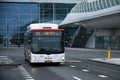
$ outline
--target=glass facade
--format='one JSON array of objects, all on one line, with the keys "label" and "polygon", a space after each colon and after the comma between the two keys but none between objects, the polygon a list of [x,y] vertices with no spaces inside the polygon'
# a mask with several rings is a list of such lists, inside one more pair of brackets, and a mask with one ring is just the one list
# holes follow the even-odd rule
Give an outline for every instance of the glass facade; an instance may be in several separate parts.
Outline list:
[{"label": "glass facade", "polygon": [[54,3],[48,3],[44,4],[40,4],[40,15],[39,19],[40,17],[40,22],[46,22],[55,23],[59,24],[63,19],[64,21],[65,16],[66,18],[67,13],[69,13],[71,9],[74,5],[75,4],[68,4]]},{"label": "glass facade", "polygon": [[71,11],[71,13],[77,13],[90,12],[99,10],[111,7],[118,5],[120,5],[120,0],[97,0],[90,2],[89,2],[86,0],[85,0],[81,2],[74,6],[74,7]]},{"label": "glass facade", "polygon": [[34,23],[38,23],[38,22],[42,23],[44,22],[55,23],[59,24],[65,17],[67,14],[75,4],[71,4],[55,3],[39,3],[41,4],[35,3],[0,3],[0,46],[7,46],[5,45],[9,42],[11,45],[15,45],[19,43],[23,44],[23,39],[24,33],[26,30],[26,28],[29,24]]},{"label": "glass facade", "polygon": [[96,48],[100,48],[109,49],[119,49],[120,51],[120,36],[97,36],[96,39]]}]

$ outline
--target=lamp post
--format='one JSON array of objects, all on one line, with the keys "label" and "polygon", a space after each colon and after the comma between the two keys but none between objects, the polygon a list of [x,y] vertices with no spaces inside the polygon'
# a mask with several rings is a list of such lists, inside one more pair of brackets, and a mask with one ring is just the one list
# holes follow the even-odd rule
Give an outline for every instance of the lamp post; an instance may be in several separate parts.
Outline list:
[{"label": "lamp post", "polygon": [[20,23],[20,6],[18,6],[18,13],[16,19],[17,17],[17,34],[18,32],[17,37],[18,35],[17,40],[17,46],[20,47],[20,29],[19,31]]},{"label": "lamp post", "polygon": [[17,16],[17,46],[20,47],[20,37],[19,24],[19,18]]}]

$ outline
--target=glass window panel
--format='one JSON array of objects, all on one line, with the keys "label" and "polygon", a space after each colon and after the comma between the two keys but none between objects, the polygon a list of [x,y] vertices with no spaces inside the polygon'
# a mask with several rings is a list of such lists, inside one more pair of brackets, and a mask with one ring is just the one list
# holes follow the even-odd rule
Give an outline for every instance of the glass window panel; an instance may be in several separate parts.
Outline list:
[{"label": "glass window panel", "polygon": [[103,7],[104,8],[102,9],[107,8],[106,0],[102,0]]},{"label": "glass window panel", "polygon": [[115,6],[115,0],[111,0],[110,3],[111,1],[112,6]]},{"label": "glass window panel", "polygon": [[90,12],[90,2],[88,5],[88,12]]},{"label": "glass window panel", "polygon": [[90,12],[93,11],[92,2],[89,4]]},{"label": "glass window panel", "polygon": [[104,43],[103,38],[102,36],[96,36],[96,48],[103,48],[104,47]]},{"label": "glass window panel", "polygon": [[96,11],[95,5],[95,1],[94,0],[92,4],[93,10],[94,11]]},{"label": "glass window panel", "polygon": [[56,19],[61,20],[63,20],[66,16],[67,15],[62,15],[58,14],[57,16],[56,14]]},{"label": "glass window panel", "polygon": [[[82,7],[83,7],[83,12],[85,12],[85,4],[86,4],[84,0]],[[79,7],[78,5],[78,9],[79,11]]]},{"label": "glass window panel", "polygon": [[33,12],[32,11],[31,8],[21,8],[21,10],[20,8],[18,12],[20,12],[20,14],[29,13]]},{"label": "glass window panel", "polygon": [[120,5],[120,0],[118,0],[118,1]]},{"label": "glass window panel", "polygon": [[5,13],[1,13],[0,11],[0,20],[1,22],[3,18],[4,21],[6,17]]},{"label": "glass window panel", "polygon": [[110,37],[109,36],[105,36],[104,39],[105,42],[109,42],[110,41]]},{"label": "glass window panel", "polygon": [[19,16],[18,20],[21,19],[31,19],[30,14],[26,15],[20,15],[20,18]]},{"label": "glass window panel", "polygon": [[[81,5],[81,11],[84,12],[84,2],[81,3],[82,7]],[[78,10],[78,9],[77,8],[77,10]]]},{"label": "glass window panel", "polygon": [[[1,6],[6,8],[11,7],[17,7],[16,4],[12,3],[0,3]],[[17,3],[17,5],[18,5],[18,4]]]},{"label": "glass window panel", "polygon": [[67,4],[57,3],[55,5],[56,8],[67,8],[68,7]]},{"label": "glass window panel", "polygon": [[120,4],[120,0],[115,0],[116,5],[119,5]]},{"label": "glass window panel", "polygon": [[49,14],[53,14],[53,9],[45,9],[44,12],[45,15]]},{"label": "glass window panel", "polygon": [[30,12],[38,14],[38,8],[32,8],[32,11]]},{"label": "glass window panel", "polygon": [[68,13],[72,10],[68,8],[67,10],[67,14]]},{"label": "glass window panel", "polygon": [[71,9],[76,5],[74,4],[67,4],[68,8]]},{"label": "glass window panel", "polygon": [[86,7],[86,11],[89,12],[89,8],[88,10],[89,6],[89,3],[87,1]]},{"label": "glass window panel", "polygon": [[6,9],[6,13],[14,13],[12,14],[17,13],[18,13],[18,8],[10,7],[6,7],[8,8],[4,8]]},{"label": "glass window panel", "polygon": [[4,15],[6,11],[5,7],[1,6],[1,3],[0,5],[0,10],[1,12],[0,13],[4,13]]},{"label": "glass window panel", "polygon": [[56,10],[55,14],[67,14],[67,9],[56,9],[55,12]]},{"label": "glass window panel", "polygon": [[53,15],[44,15],[44,22],[52,22],[53,20]]},{"label": "glass window panel", "polygon": [[46,3],[43,5],[44,9],[54,8],[53,7],[53,3]]},{"label": "glass window panel", "polygon": [[99,10],[99,3],[100,2],[96,1],[96,9]]},{"label": "glass window panel", "polygon": [[105,8],[103,7],[104,3],[103,5],[102,0],[99,0],[99,5],[100,9],[101,9]]},{"label": "glass window panel", "polygon": [[88,12],[89,4],[87,1],[86,4],[85,11]]},{"label": "glass window panel", "polygon": [[106,0],[108,7],[111,7],[110,0]]}]

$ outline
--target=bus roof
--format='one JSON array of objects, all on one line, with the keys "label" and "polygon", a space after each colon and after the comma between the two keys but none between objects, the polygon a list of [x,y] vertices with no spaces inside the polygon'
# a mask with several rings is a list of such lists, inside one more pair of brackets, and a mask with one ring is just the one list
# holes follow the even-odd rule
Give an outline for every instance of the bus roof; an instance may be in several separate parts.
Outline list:
[{"label": "bus roof", "polygon": [[43,29],[47,28],[54,29],[58,29],[58,25],[57,24],[49,23],[37,23],[33,24],[30,24],[27,28],[27,30],[32,30]]}]

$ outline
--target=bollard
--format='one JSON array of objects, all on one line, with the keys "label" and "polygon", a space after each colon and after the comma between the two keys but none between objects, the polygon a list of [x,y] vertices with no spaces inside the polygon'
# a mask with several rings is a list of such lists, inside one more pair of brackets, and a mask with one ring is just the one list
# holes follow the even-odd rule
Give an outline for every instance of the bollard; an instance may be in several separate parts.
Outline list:
[{"label": "bollard", "polygon": [[111,53],[109,49],[108,51],[108,59],[112,58],[111,57]]}]

